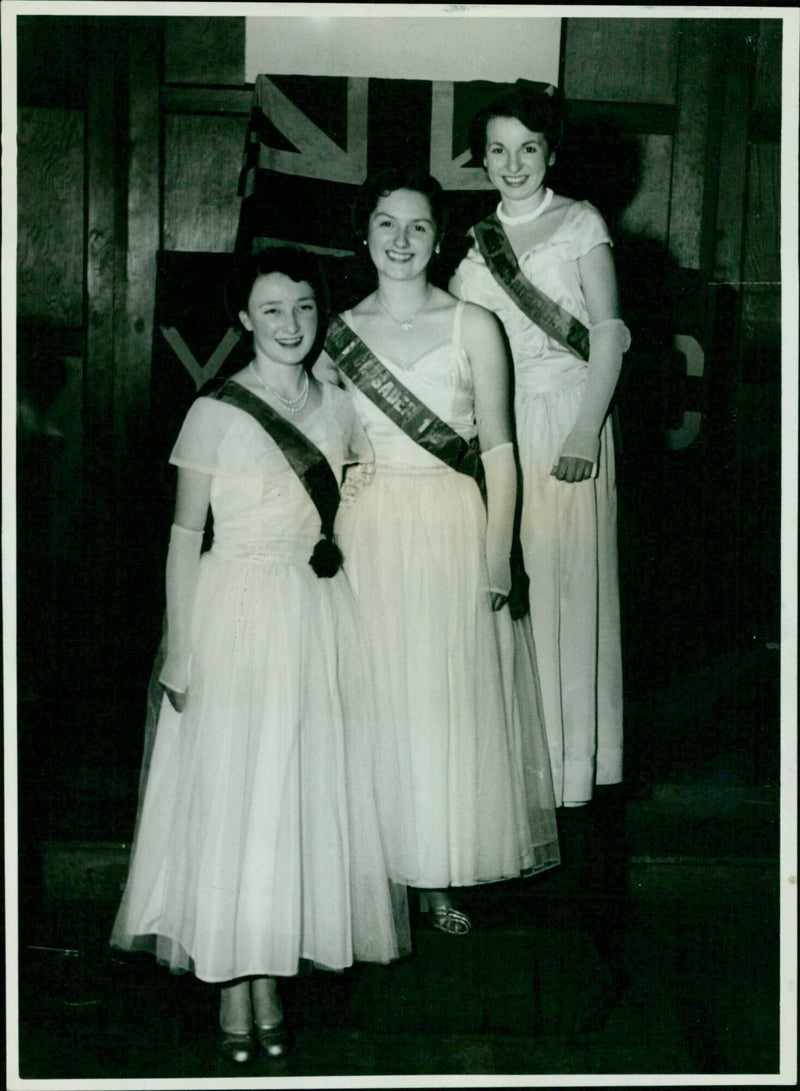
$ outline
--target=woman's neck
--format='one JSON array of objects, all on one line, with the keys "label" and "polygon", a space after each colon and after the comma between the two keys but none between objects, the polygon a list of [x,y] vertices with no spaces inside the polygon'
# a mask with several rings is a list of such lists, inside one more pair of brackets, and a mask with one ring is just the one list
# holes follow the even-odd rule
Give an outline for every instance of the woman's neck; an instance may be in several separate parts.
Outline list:
[{"label": "woman's neck", "polygon": [[307,374],[301,362],[295,365],[287,364],[280,364],[257,352],[250,366],[257,379],[269,389],[287,400],[293,399],[302,393],[307,379]]},{"label": "woman's neck", "polygon": [[553,194],[551,190],[543,186],[536,193],[521,201],[515,201],[505,195],[502,196],[500,204],[502,213],[511,220],[533,219],[549,205],[552,200]]},{"label": "woman's neck", "polygon": [[424,273],[412,279],[406,280],[399,280],[379,275],[377,293],[380,300],[390,308],[399,312],[413,311],[415,307],[423,304],[430,295],[431,287]]}]

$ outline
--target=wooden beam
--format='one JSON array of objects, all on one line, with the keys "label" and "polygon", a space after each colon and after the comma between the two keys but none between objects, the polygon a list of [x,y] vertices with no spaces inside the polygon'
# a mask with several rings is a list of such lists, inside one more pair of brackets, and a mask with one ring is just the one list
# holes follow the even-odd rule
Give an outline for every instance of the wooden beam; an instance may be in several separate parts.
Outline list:
[{"label": "wooden beam", "polygon": [[114,134],[117,121],[115,106],[117,95],[117,40],[112,26],[106,26],[104,20],[90,20],[88,35],[88,73],[85,184],[86,229],[85,282],[86,342],[84,420],[87,475],[98,483],[102,475],[101,466],[111,455],[111,432],[115,335],[114,322],[117,231]]},{"label": "wooden beam", "polygon": [[571,123],[582,124],[598,121],[609,120],[625,132],[669,135],[675,132],[678,114],[676,107],[667,105],[632,102],[570,100],[567,104],[568,115]]},{"label": "wooden beam", "polygon": [[715,42],[720,32],[718,26],[705,20],[681,20],[680,27],[678,122],[674,139],[670,212],[669,247],[672,256],[680,267],[695,269],[701,268],[701,239],[710,99],[714,68]]},{"label": "wooden beam", "polygon": [[166,85],[162,93],[162,107],[165,113],[174,114],[224,114],[248,117],[251,111],[253,102],[253,86],[240,88],[197,87],[181,85],[175,86]]},{"label": "wooden beam", "polygon": [[156,257],[159,246],[160,190],[161,170],[159,99],[161,28],[157,19],[136,19],[132,28],[127,61],[128,129],[127,136],[127,223],[125,257],[124,321],[114,389],[115,428],[115,448],[126,462],[140,444],[149,403],[153,321],[155,301]]}]

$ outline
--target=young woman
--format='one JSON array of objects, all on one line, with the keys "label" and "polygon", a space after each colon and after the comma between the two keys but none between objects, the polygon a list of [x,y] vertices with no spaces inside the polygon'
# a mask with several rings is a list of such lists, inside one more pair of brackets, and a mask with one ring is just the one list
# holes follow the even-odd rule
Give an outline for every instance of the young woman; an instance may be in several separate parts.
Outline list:
[{"label": "young woman", "polygon": [[[397,809],[383,823],[395,835],[387,848],[393,878],[420,889],[422,909],[429,909],[435,927],[452,934],[466,934],[472,923],[453,903],[449,888],[505,879],[552,866],[559,861],[552,789],[540,713],[533,648],[522,632],[517,642],[506,601],[511,585],[509,560],[517,489],[508,396],[508,367],[500,329],[495,317],[477,306],[462,304],[428,280],[428,266],[438,249],[445,219],[440,185],[429,174],[389,169],[364,183],[355,208],[356,230],[377,274],[377,289],[331,324],[319,371],[344,383],[352,395],[376,454],[375,478],[341,517],[340,540],[372,648],[382,715],[391,723],[399,756]],[[478,484],[485,477],[488,513]]]},{"label": "young woman", "polygon": [[[236,1063],[250,1060],[257,1041],[268,1056],[282,1056],[287,1041],[276,978],[296,974],[301,959],[338,971],[358,959],[388,962],[409,939],[401,909],[398,939],[375,809],[372,751],[374,721],[369,672],[354,603],[332,535],[343,465],[372,457],[348,395],[311,377],[307,366],[320,342],[320,282],[316,262],[305,252],[277,247],[242,261],[230,287],[229,305],[253,339],[254,359],[242,372],[191,406],[171,456],[178,469],[177,499],[166,568],[167,652],[160,678],[164,693],[137,824],[129,876],[110,942],[119,948],[154,950],[160,962],[221,986],[222,1052]],[[214,516],[214,546],[201,556],[201,540],[209,506]]]},{"label": "young woman", "polygon": [[556,195],[545,185],[562,129],[561,106],[553,95],[516,91],[481,111],[472,121],[472,149],[501,198],[496,214],[472,229],[473,245],[449,286],[455,295],[491,309],[503,323],[513,356],[516,430],[523,480],[523,502],[520,534],[525,567],[530,580],[530,605],[557,805],[579,806],[592,798],[594,784],[612,784],[622,780],[622,686],[616,528],[616,488],[612,431],[607,414],[630,337],[620,317],[610,234],[594,206]]}]

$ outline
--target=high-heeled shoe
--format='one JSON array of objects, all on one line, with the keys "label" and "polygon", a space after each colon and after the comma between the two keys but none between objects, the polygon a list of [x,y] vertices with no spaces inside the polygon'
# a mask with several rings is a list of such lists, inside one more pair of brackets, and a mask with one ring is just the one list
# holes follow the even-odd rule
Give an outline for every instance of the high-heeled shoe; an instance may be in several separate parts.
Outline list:
[{"label": "high-heeled shoe", "polygon": [[420,912],[424,914],[429,912],[431,916],[431,926],[449,935],[467,935],[472,929],[471,921],[467,915],[453,906],[445,904],[434,904],[426,892],[420,891]]},{"label": "high-heeled shoe", "polygon": [[254,1044],[253,1035],[248,1032],[227,1032],[223,1030],[221,1034],[220,1051],[225,1058],[235,1064],[246,1064],[252,1059],[254,1052]]},{"label": "high-heeled shoe", "polygon": [[271,1058],[276,1059],[284,1057],[289,1052],[289,1037],[284,1020],[282,1019],[277,1023],[267,1026],[255,1025],[256,1036],[260,1047],[265,1054]]}]

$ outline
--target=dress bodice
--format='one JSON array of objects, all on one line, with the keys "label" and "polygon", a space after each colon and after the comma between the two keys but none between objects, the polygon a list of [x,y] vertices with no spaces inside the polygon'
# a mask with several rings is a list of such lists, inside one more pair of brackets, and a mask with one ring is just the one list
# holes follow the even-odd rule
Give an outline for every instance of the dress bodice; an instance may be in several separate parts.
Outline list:
[{"label": "dress bodice", "polygon": [[[320,535],[320,517],[310,497],[276,442],[251,415],[235,407],[212,398],[200,397],[191,405],[169,460],[172,464],[211,475],[211,505],[214,517],[214,550],[240,555],[282,552],[308,552]],[[322,384],[322,404],[297,427],[324,453],[339,483],[345,462],[371,461],[370,447],[348,394],[329,384]]]},{"label": "dress bodice", "polygon": [[[373,351],[382,364],[409,390],[464,439],[470,440],[477,434],[472,373],[468,355],[461,342],[461,319],[464,304],[459,302],[454,309],[453,327],[450,338],[424,352],[408,367],[401,366],[382,353]],[[376,465],[402,468],[441,468],[443,463],[412,440],[357,388],[348,377],[343,376],[347,389],[352,392],[358,414],[363,423],[375,454]],[[341,316],[350,328],[359,334],[357,317],[349,310]]]},{"label": "dress bodice", "polygon": [[[517,390],[549,391],[573,385],[583,379],[586,368],[585,362],[547,335],[520,310],[494,278],[470,233],[474,243],[458,268],[461,298],[482,305],[495,313],[504,326],[512,351]],[[608,230],[600,214],[588,201],[577,201],[570,205],[562,222],[549,238],[519,256],[518,263],[522,272],[532,283],[586,326],[591,325],[580,280],[579,259],[599,244],[612,243]]]}]

